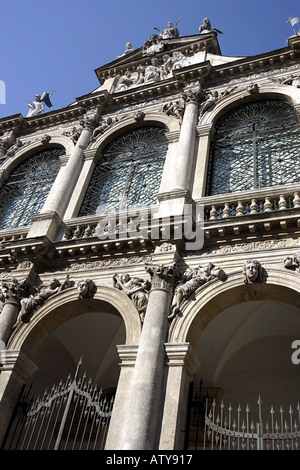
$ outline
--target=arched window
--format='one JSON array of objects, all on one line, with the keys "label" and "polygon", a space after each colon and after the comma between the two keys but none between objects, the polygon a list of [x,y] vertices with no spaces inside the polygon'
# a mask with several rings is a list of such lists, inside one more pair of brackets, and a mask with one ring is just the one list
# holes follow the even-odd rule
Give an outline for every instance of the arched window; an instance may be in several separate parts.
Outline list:
[{"label": "arched window", "polygon": [[299,155],[300,147],[299,126],[294,113],[293,107],[286,102],[274,100],[263,100],[241,106],[229,112],[217,122],[214,140],[211,145],[211,149],[207,191],[207,195],[213,195],[231,192],[249,190],[270,186],[279,185],[300,181],[300,162]]},{"label": "arched window", "polygon": [[17,227],[27,225],[31,223],[31,216],[38,213],[41,209],[45,201],[60,168],[60,161],[59,156],[65,153],[64,149],[58,148],[53,148],[38,152],[18,165],[11,173],[7,181],[0,190],[0,229]]},{"label": "arched window", "polygon": [[156,200],[168,145],[165,135],[165,130],[159,127],[144,127],[123,134],[116,139],[103,150],[101,159],[96,166],[80,210],[79,216],[90,214],[103,213],[114,210],[153,204]]}]

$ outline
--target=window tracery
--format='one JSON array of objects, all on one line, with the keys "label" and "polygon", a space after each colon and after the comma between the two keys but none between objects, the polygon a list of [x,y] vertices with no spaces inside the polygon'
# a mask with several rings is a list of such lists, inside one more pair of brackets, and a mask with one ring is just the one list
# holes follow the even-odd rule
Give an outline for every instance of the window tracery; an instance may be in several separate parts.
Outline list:
[{"label": "window tracery", "polygon": [[241,106],[229,112],[217,122],[214,140],[211,145],[209,172],[208,177],[207,194],[211,195],[248,190],[296,182],[300,180],[300,170],[299,151],[300,147],[299,126],[292,106],[284,101],[272,100],[263,100]]},{"label": "window tracery", "polygon": [[61,165],[59,157],[65,153],[64,149],[58,148],[53,148],[41,151],[33,155],[17,166],[11,173],[7,181],[0,190],[0,229],[8,228],[12,228],[20,226],[25,226],[31,223],[31,216],[37,214],[41,209],[46,199],[59,170]]},{"label": "window tracery", "polygon": [[107,146],[102,153],[102,158],[96,166],[80,210],[79,216],[98,213],[105,213],[119,209],[141,206],[150,205],[156,202],[157,195],[168,145],[163,128],[148,126],[124,133]]}]

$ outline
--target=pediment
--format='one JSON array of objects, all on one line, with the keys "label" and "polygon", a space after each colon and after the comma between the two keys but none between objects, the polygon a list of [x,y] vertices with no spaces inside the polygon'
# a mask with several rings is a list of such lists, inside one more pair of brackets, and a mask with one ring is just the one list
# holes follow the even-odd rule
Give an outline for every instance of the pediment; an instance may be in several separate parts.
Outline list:
[{"label": "pediment", "polygon": [[96,69],[95,72],[102,86],[107,79],[114,79],[113,92],[122,91],[126,89],[144,85],[147,83],[170,78],[175,70],[204,62],[206,53],[212,54],[221,55],[216,33],[208,33],[162,40],[155,34],[139,48],[126,53],[107,64]]}]

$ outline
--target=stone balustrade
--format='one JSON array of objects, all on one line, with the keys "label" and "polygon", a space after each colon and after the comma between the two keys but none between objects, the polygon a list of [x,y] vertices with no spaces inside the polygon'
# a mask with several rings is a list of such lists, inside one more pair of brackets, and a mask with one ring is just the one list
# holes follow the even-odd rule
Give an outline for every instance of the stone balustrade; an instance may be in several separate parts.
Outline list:
[{"label": "stone balustrade", "polygon": [[274,197],[266,196],[262,198],[258,196],[247,199],[234,199],[215,204],[205,204],[205,220],[211,220],[220,219],[230,217],[237,217],[247,215],[254,215],[254,214],[270,212],[280,210],[296,208],[300,208],[300,192],[296,192],[292,194],[281,194]]}]

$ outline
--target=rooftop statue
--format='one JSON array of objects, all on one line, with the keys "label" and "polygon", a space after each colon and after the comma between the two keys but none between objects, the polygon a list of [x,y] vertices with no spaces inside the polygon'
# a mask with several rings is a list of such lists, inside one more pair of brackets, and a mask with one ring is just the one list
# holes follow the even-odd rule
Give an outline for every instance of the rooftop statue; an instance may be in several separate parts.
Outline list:
[{"label": "rooftop statue", "polygon": [[199,33],[202,34],[212,33],[216,33],[225,34],[217,29],[213,28],[212,27],[210,21],[208,18],[204,18],[203,20],[203,24],[199,26]]},{"label": "rooftop statue", "polygon": [[129,42],[126,43],[124,54],[123,52],[122,56],[123,56],[133,51],[134,49],[132,48],[132,44]]},{"label": "rooftop statue", "polygon": [[30,108],[28,112],[27,117],[35,116],[41,114],[45,109],[45,105],[50,108],[52,107],[52,102],[51,104],[50,97],[54,92],[53,90],[50,94],[45,92],[41,95],[37,94],[35,96],[35,101],[29,101],[28,107]]},{"label": "rooftop statue", "polygon": [[158,28],[153,28],[159,31],[161,33],[157,36],[160,38],[165,39],[169,39],[176,38],[179,36],[179,32],[177,28],[177,25],[179,21],[179,19],[178,19],[175,26],[174,27],[173,22],[169,21],[166,29],[162,30]]}]

